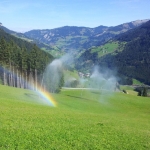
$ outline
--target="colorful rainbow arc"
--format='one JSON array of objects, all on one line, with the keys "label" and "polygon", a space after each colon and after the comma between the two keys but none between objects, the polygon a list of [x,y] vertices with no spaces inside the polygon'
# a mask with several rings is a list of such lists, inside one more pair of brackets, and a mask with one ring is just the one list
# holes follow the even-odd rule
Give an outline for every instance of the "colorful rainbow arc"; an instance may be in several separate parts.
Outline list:
[{"label": "colorful rainbow arc", "polygon": [[[37,83],[37,88],[36,92],[39,94],[41,95],[39,96],[43,96],[42,97],[46,102],[46,104],[50,105],[48,106],[56,107],[57,105],[56,101],[54,99],[49,92],[41,88],[42,87],[38,84]],[[35,85],[28,82],[28,85],[32,88],[30,89],[34,89]],[[8,72],[12,72],[11,71],[5,68],[5,70],[7,70]],[[24,81],[26,80],[24,79],[23,79]],[[16,74],[15,75],[16,77]]]},{"label": "colorful rainbow arc", "polygon": [[33,84],[29,83],[28,83],[31,88],[31,89],[35,89],[36,86],[36,88],[35,92],[37,92],[45,101],[47,105],[54,107],[58,106],[57,105],[56,101],[54,99],[49,92],[41,87],[40,84],[36,83],[38,84],[36,85],[32,83]]},{"label": "colorful rainbow arc", "polygon": [[[56,102],[53,98],[50,93],[42,89],[38,88],[37,87],[37,92],[41,95],[44,100],[47,100],[45,101],[49,104],[48,105],[55,107],[57,106],[57,103]],[[39,86],[38,85],[38,87],[39,87]]]}]

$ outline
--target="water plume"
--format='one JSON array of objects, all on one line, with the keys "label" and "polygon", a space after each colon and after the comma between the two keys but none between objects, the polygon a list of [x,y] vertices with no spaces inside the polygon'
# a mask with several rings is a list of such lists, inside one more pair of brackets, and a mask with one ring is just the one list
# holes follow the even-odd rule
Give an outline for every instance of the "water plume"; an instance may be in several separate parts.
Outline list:
[{"label": "water plume", "polygon": [[[40,82],[35,83],[35,82],[32,81],[34,80],[30,80],[26,78],[23,76],[22,76],[21,72],[20,72],[15,68],[12,70],[8,69],[10,68],[2,67],[0,65],[0,74],[3,74],[4,77],[4,74],[6,79],[3,79],[3,83],[0,84],[2,84],[6,85],[14,87],[28,89],[33,90],[36,92],[32,94],[31,94],[27,92],[26,94],[25,92],[25,96],[30,97],[30,101],[32,98],[32,102],[33,101],[40,104],[45,104],[49,106],[56,107],[57,105],[56,101],[54,99],[50,93],[44,88],[42,87]],[[8,81],[4,84],[4,80],[8,80],[9,79],[10,80],[9,83],[10,82],[8,85]],[[13,82],[11,82],[11,78],[13,78]],[[2,81],[1,77],[0,80],[2,83]],[[0,78],[1,76],[2,77],[1,75]]]},{"label": "water plume", "polygon": [[[112,71],[106,68],[102,68],[98,66],[95,66],[93,70],[92,69],[90,77],[86,78],[81,78],[80,81],[80,85],[85,88],[89,90],[89,92],[91,91],[95,93],[99,94],[99,101],[102,103],[107,103],[107,101],[112,94],[117,90],[118,79],[115,75],[115,72]],[[82,93],[82,90],[81,91]]]},{"label": "water plume", "polygon": [[112,95],[115,90],[116,92],[117,78],[111,70],[105,68],[101,68],[97,66],[96,66],[93,71],[93,72],[90,77],[90,86],[92,89],[96,89],[100,91],[100,102],[104,103],[108,102],[106,100]]},{"label": "water plume", "polygon": [[53,61],[47,66],[43,75],[44,81],[44,85],[45,85],[47,90],[53,93],[56,93],[60,91],[60,89],[64,84],[64,77],[63,72],[65,67],[66,68],[71,64],[73,63],[73,57],[71,55],[67,54],[58,59],[56,59]]},{"label": "water plume", "polygon": [[79,82],[76,78],[72,77],[68,77],[68,78],[65,82],[64,86],[67,87],[69,87],[76,88],[79,83]]}]

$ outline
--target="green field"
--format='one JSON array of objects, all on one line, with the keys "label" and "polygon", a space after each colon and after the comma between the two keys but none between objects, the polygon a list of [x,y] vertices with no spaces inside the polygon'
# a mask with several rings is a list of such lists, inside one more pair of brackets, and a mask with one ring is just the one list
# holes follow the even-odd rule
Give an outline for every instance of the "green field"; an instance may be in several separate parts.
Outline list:
[{"label": "green field", "polygon": [[14,150],[21,150],[25,149],[40,150],[50,149],[55,150],[101,150],[105,149],[116,150],[150,150],[150,98],[140,97],[129,94],[124,94],[120,92],[97,91],[81,90],[68,90],[63,89],[61,93],[52,95],[57,103],[57,107],[51,107],[40,103],[41,99],[38,94],[32,91],[8,87],[6,86],[0,85],[0,149],[3,150],[7,149]]},{"label": "green field", "polygon": [[101,46],[97,47],[93,47],[91,50],[92,53],[97,52],[98,52],[98,57],[100,57],[109,53],[115,53],[113,54],[120,52],[118,51],[122,51],[125,44],[125,42],[111,41]]},{"label": "green field", "polygon": [[59,58],[65,54],[61,51],[59,51],[61,50],[57,48],[59,47],[53,46],[52,49],[47,49],[43,47],[42,49],[41,47],[42,50],[47,52],[51,54],[53,57],[58,58]]},{"label": "green field", "polygon": [[143,83],[135,79],[133,79],[133,84],[136,85],[143,85]]}]

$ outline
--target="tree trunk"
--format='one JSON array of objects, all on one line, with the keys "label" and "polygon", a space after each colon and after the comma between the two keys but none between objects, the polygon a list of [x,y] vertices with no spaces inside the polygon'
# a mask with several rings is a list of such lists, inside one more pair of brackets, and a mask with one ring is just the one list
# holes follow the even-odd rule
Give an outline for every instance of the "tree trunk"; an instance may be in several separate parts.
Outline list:
[{"label": "tree trunk", "polygon": [[12,86],[12,70],[11,61],[9,64],[9,86]]},{"label": "tree trunk", "polygon": [[43,84],[44,72],[41,79],[41,87],[40,87],[43,92],[44,90],[44,85]]},{"label": "tree trunk", "polygon": [[22,87],[22,73],[20,73],[19,76],[19,82],[20,84],[19,85],[21,89]]},{"label": "tree trunk", "polygon": [[27,90],[28,86],[28,81],[27,70],[25,72],[25,87]]},{"label": "tree trunk", "polygon": [[34,77],[34,73],[32,71],[31,76],[32,89],[35,90],[35,86]]},{"label": "tree trunk", "polygon": [[11,81],[11,86],[13,86],[13,73],[11,71],[11,77],[10,75],[11,80],[10,83]]},{"label": "tree trunk", "polygon": [[13,68],[12,79],[13,87],[15,87],[16,86],[15,81],[15,71],[14,66],[13,64]]},{"label": "tree trunk", "polygon": [[6,85],[6,72],[4,67],[3,70],[3,84]]},{"label": "tree trunk", "polygon": [[30,88],[30,89],[34,90],[34,85],[33,74],[31,70],[30,69],[29,79],[29,83],[31,87]]},{"label": "tree trunk", "polygon": [[21,88],[25,89],[24,88],[24,71],[22,71],[20,75],[21,75]]},{"label": "tree trunk", "polygon": [[17,75],[16,80],[17,84],[17,88],[19,88],[19,79],[18,68],[17,70]]},{"label": "tree trunk", "polygon": [[37,92],[37,70],[35,68],[35,89]]},{"label": "tree trunk", "polygon": [[8,72],[8,86],[11,86],[10,79],[10,72]]}]

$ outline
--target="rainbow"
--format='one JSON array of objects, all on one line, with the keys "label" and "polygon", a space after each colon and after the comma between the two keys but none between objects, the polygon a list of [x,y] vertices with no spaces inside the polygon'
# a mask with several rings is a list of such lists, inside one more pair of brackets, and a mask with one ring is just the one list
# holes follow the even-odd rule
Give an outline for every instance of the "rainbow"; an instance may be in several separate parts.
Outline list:
[{"label": "rainbow", "polygon": [[54,99],[49,92],[45,90],[40,88],[40,86],[37,86],[37,91],[35,91],[39,94],[41,94],[39,95],[43,97],[42,98],[47,102],[45,103],[53,107],[56,107],[57,105],[56,101]]},{"label": "rainbow", "polygon": [[[35,86],[36,85],[32,83],[27,82],[29,83],[27,83],[30,88],[31,89],[35,89],[35,87],[37,87],[36,88],[35,92],[40,95],[43,100],[44,100],[47,105],[54,107],[58,106],[57,105],[56,101],[54,99],[49,92],[42,88],[41,88],[40,84],[36,83],[38,84]],[[8,72],[12,72],[6,68],[4,69]],[[22,79],[23,81],[27,81],[23,78]],[[15,72],[14,74],[16,76],[17,76]],[[1,65],[0,68],[1,70]]]},{"label": "rainbow", "polygon": [[57,106],[57,104],[53,97],[52,96],[46,89],[42,88],[40,84],[38,83],[36,84],[38,85],[36,85],[32,83],[29,83],[28,81],[28,87],[29,85],[30,89],[35,89],[34,92],[35,92],[41,97],[39,98],[43,98],[39,100],[44,100],[45,104],[50,106],[55,107]]}]

